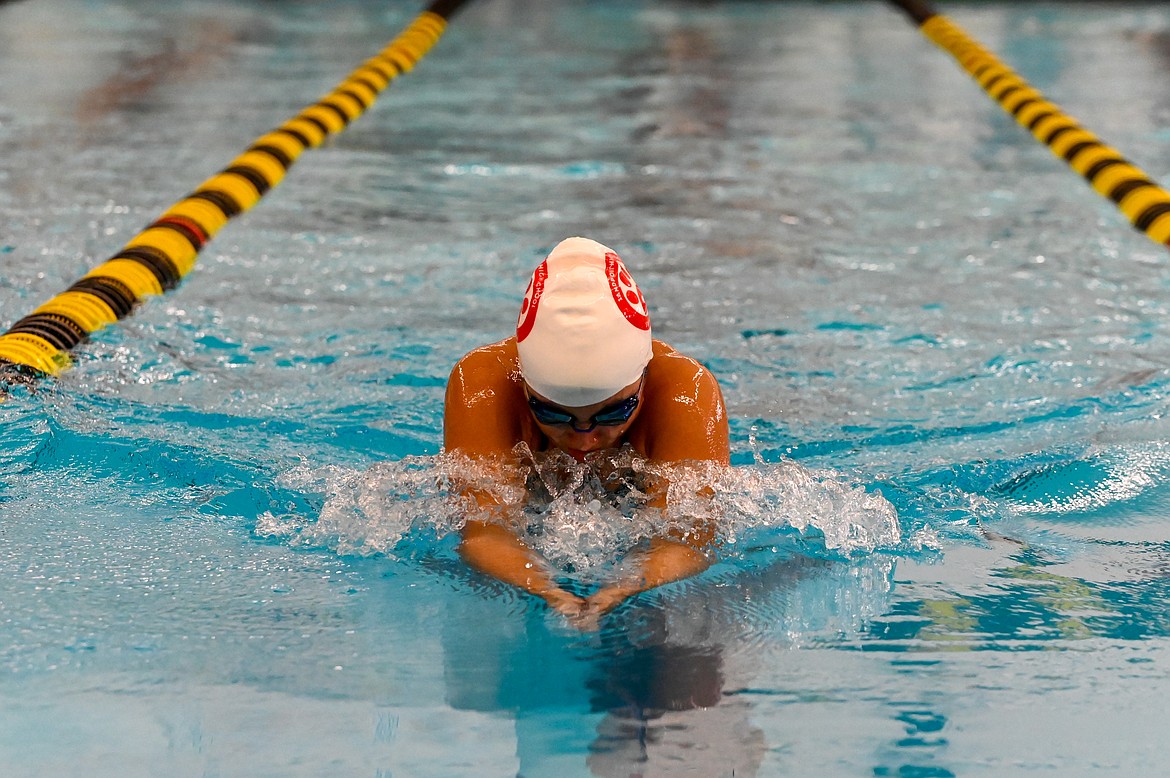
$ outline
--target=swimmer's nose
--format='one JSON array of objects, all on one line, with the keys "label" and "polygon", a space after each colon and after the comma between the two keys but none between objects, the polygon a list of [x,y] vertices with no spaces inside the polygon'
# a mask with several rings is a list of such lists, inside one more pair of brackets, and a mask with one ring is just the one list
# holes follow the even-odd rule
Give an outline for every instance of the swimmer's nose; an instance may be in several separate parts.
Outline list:
[{"label": "swimmer's nose", "polygon": [[602,448],[602,443],[600,439],[590,434],[575,447],[583,451],[593,451]]},{"label": "swimmer's nose", "polygon": [[603,440],[596,430],[588,432],[582,432],[574,431],[569,437],[568,442],[571,448],[584,452],[589,452],[601,449],[603,446]]}]

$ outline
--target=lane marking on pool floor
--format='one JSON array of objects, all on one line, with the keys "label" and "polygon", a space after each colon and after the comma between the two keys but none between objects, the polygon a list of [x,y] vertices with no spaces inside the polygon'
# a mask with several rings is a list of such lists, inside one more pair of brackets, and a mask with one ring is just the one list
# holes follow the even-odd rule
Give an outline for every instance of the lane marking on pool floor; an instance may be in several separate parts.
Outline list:
[{"label": "lane marking on pool floor", "polygon": [[1170,247],[1170,194],[1141,170],[1050,101],[956,24],[923,0],[890,0],[917,24],[923,35],[952,56],[975,81],[1016,121],[1090,183],[1094,190],[1114,203],[1135,228],[1159,244]]},{"label": "lane marking on pool floor", "polygon": [[339,133],[372,106],[378,96],[398,76],[410,71],[440,39],[451,15],[469,0],[436,0],[376,55],[367,60],[327,94],[272,131],[261,136],[238,157],[166,211],[105,262],[92,269],[84,277],[19,320],[0,336],[0,385],[58,374],[73,365],[70,351],[96,331],[128,315],[145,297],[161,294],[177,285],[194,267],[198,253],[228,221],[254,206],[264,194],[277,185],[301,154]]}]

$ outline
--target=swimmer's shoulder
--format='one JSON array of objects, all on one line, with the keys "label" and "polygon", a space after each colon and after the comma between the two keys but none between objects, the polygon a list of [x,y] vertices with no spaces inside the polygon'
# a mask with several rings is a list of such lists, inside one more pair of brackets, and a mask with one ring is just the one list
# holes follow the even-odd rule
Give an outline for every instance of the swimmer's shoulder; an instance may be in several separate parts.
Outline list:
[{"label": "swimmer's shoulder", "polygon": [[727,463],[729,459],[728,423],[720,387],[714,375],[697,360],[678,351],[666,343],[655,340],[645,392],[646,403],[630,432],[629,439],[634,448],[649,458],[664,461],[713,461]]},{"label": "swimmer's shoulder", "polygon": [[458,361],[452,371],[446,392],[444,414],[444,447],[449,451],[459,451],[472,456],[506,454],[520,441],[535,443],[534,426],[526,413],[515,340],[514,337],[474,349]]},{"label": "swimmer's shoulder", "polygon": [[503,340],[476,348],[466,354],[457,362],[452,371],[451,380],[467,386],[499,386],[519,384],[520,378],[519,362],[515,336]]},{"label": "swimmer's shoulder", "polygon": [[446,390],[446,419],[458,418],[460,409],[471,410],[478,409],[477,413],[494,407],[496,413],[511,414],[524,405],[524,398],[515,339],[514,337],[474,349],[459,360],[452,369]]},{"label": "swimmer's shoulder", "polygon": [[649,378],[653,383],[665,388],[670,386],[706,384],[718,391],[718,383],[713,373],[702,365],[698,360],[680,352],[672,346],[654,338]]}]

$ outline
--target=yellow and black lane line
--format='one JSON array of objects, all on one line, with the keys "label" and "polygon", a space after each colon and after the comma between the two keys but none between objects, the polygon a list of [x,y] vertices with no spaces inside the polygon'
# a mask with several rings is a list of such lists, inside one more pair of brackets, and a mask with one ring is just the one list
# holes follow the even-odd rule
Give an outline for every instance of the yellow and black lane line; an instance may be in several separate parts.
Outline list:
[{"label": "yellow and black lane line", "polygon": [[263,195],[278,184],[302,153],[340,132],[372,106],[379,94],[398,76],[410,71],[440,39],[451,16],[469,0],[436,0],[381,51],[363,63],[330,92],[275,129],[263,135],[222,170],[172,206],[120,250],[67,289],[16,322],[0,336],[0,382],[27,381],[59,373],[71,365],[70,351],[98,330],[130,314],[141,300],[173,288],[193,269],[197,255],[227,222],[255,205]]},{"label": "yellow and black lane line", "polygon": [[915,22],[926,37],[953,57],[966,71],[1004,110],[1075,171],[1085,178],[1098,193],[1114,202],[1135,228],[1157,243],[1170,247],[1170,194],[1116,150],[1109,146],[1050,101],[952,21],[922,0],[890,0]]}]

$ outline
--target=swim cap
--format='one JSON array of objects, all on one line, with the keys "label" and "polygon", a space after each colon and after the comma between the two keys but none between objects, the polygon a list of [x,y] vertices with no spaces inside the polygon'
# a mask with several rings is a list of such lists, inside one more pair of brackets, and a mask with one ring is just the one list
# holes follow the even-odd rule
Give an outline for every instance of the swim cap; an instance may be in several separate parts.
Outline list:
[{"label": "swim cap", "polygon": [[519,315],[516,334],[522,377],[533,391],[553,402],[570,408],[598,404],[639,379],[652,355],[650,323],[645,299],[616,251],[587,238],[573,237],[558,244],[532,275]]}]

